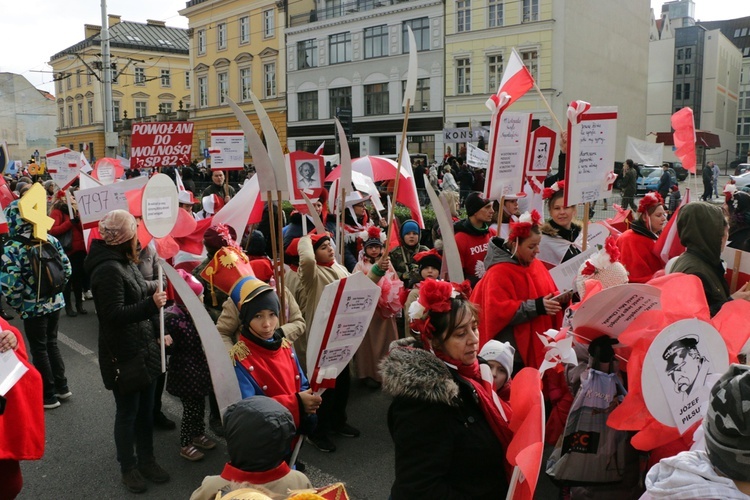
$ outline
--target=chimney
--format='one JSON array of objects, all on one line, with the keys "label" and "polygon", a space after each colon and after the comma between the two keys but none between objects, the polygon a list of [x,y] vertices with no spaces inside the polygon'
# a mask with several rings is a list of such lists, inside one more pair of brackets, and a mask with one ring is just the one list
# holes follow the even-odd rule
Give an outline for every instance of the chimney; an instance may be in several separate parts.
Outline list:
[{"label": "chimney", "polygon": [[111,27],[121,22],[121,17],[120,15],[108,14],[108,23],[109,27]]},{"label": "chimney", "polygon": [[101,31],[101,26],[97,25],[87,24],[84,25],[85,34],[85,38],[87,39],[92,36],[99,34]]},{"label": "chimney", "polygon": [[149,19],[145,22],[147,22],[147,25],[165,27],[165,21],[153,20]]}]

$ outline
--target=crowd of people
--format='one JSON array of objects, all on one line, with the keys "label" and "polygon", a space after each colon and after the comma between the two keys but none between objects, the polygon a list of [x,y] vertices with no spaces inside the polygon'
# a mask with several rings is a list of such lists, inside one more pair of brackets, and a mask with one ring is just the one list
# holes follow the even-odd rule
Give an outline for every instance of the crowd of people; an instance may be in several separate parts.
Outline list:
[{"label": "crowd of people", "polygon": [[[513,377],[526,367],[538,369],[546,360],[547,343],[537,334],[570,326],[578,304],[594,283],[603,288],[632,283],[647,283],[670,272],[698,276],[712,317],[733,300],[750,300],[747,284],[730,293],[720,255],[727,244],[739,249],[750,247],[750,193],[727,189],[724,206],[699,201],[681,206],[676,224],[685,252],[667,266],[654,249],[670,212],[661,193],[648,193],[635,204],[634,166],[629,159],[624,169],[623,208],[634,211],[628,230],[608,236],[606,245],[579,267],[569,289],[559,289],[549,270],[581,254],[583,225],[575,206],[564,205],[566,184],[561,171],[547,179],[541,195],[547,220],[536,210],[520,211],[526,192],[492,201],[477,190],[477,177],[449,151],[441,165],[415,165],[444,195],[454,215],[452,228],[421,228],[413,218],[398,222],[391,247],[387,247],[387,217],[370,206],[369,194],[354,191],[344,202],[340,226],[325,190],[312,201],[326,231],[319,234],[312,217],[295,207],[277,236],[269,229],[279,207],[265,212],[263,221],[238,235],[232,227],[207,221],[202,236],[204,252],[192,260],[174,260],[180,276],[215,322],[243,397],[221,415],[201,338],[184,297],[166,291],[168,282],[159,283],[155,245],[140,246],[137,217],[122,209],[107,213],[87,241],[74,204],[49,180],[45,186],[52,225],[45,242],[57,254],[65,285],[42,294],[40,274],[33,272],[34,225],[23,217],[16,198],[4,210],[9,229],[4,248],[0,281],[7,304],[22,316],[24,335],[2,320],[0,352],[13,350],[28,367],[26,345],[35,369],[8,393],[6,414],[0,414],[0,428],[7,429],[13,419],[28,418],[27,437],[0,450],[0,473],[12,488],[3,498],[14,498],[22,486],[18,460],[41,458],[39,427],[45,410],[53,410],[73,395],[56,339],[61,310],[71,317],[88,314],[83,301],[90,290],[99,325],[99,364],[104,387],[112,392],[115,407],[114,440],[123,486],[135,494],[171,478],[157,461],[153,440],[153,427],[173,428],[177,425],[160,411],[163,390],[181,400],[182,412],[174,452],[191,462],[203,459],[218,443],[206,430],[226,440],[230,459],[223,470],[197,484],[192,499],[208,499],[250,486],[272,498],[286,498],[294,491],[315,491],[294,451],[304,442],[322,452],[335,453],[338,438],[357,438],[361,432],[346,417],[352,381],[393,396],[386,418],[395,450],[395,476],[391,499],[442,498],[501,499],[514,481],[506,455],[515,433],[511,428]],[[630,448],[628,467],[636,471],[633,484],[623,479],[616,498],[669,498],[673,490],[689,491],[688,476],[721,498],[749,498],[750,421],[744,408],[750,396],[750,374],[735,364],[714,389],[705,422],[706,451],[677,450],[648,471],[638,465],[647,459]],[[335,386],[321,393],[311,390],[306,352],[311,329],[325,286],[360,271],[382,290],[376,310],[353,361],[337,375]],[[584,343],[576,336],[577,364],[545,372],[541,380],[546,409],[546,444],[561,442],[571,406],[584,380],[596,373],[609,376],[627,390],[627,375],[614,360],[610,341],[602,337]],[[195,196],[194,173],[184,175],[179,207],[200,220],[211,219],[237,192],[216,170],[200,196]],[[595,466],[586,486],[559,483],[562,497],[573,498],[599,493]],[[165,341],[169,356],[166,374],[162,374],[157,315],[165,308]],[[459,258],[465,282],[444,280],[449,258]],[[19,198],[36,185],[32,179],[12,179],[10,186]],[[282,270],[271,259],[271,241],[283,242],[285,265]],[[447,255],[440,240],[446,232],[454,234],[459,255]]]}]

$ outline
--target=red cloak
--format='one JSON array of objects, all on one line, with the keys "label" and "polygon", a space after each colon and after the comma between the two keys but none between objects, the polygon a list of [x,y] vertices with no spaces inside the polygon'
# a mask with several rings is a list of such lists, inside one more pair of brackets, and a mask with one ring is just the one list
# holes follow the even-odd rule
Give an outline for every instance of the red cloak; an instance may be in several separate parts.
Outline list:
[{"label": "red cloak", "polygon": [[660,257],[655,254],[654,249],[656,241],[646,236],[636,233],[631,228],[617,238],[616,242],[621,253],[620,260],[629,273],[629,283],[645,283],[653,278],[654,274],[658,271],[664,269],[665,265],[662,261]]}]

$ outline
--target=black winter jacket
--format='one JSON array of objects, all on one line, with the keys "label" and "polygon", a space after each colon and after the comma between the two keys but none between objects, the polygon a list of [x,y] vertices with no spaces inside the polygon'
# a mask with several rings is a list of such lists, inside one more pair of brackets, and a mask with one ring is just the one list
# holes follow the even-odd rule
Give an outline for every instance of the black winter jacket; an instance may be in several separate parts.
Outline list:
[{"label": "black winter jacket", "polygon": [[149,317],[158,314],[158,309],[147,289],[147,285],[137,266],[105,244],[103,240],[94,240],[84,265],[86,271],[90,276],[92,292],[99,321],[99,361],[102,378],[106,388],[111,391],[115,385],[115,375],[112,360],[113,356],[122,362],[134,357],[141,351],[144,355],[148,369],[153,381],[161,372],[160,349]]}]

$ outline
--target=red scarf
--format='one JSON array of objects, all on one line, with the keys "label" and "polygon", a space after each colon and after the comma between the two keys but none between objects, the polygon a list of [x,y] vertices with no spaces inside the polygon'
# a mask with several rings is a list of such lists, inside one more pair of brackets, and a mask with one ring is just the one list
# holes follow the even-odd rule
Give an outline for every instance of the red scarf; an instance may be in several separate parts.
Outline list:
[{"label": "red scarf", "polygon": [[[478,396],[480,408],[494,434],[495,434],[505,450],[507,450],[513,436],[513,434],[509,427],[509,423],[504,420],[492,397],[493,388],[491,383],[485,382],[481,377],[478,360],[470,365],[466,365],[456,360],[451,358],[441,351],[435,349],[435,355],[444,362],[454,368],[462,378],[472,384]],[[504,411],[510,420],[510,406],[501,401]]]}]

